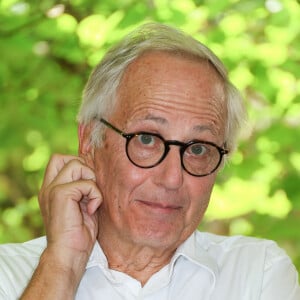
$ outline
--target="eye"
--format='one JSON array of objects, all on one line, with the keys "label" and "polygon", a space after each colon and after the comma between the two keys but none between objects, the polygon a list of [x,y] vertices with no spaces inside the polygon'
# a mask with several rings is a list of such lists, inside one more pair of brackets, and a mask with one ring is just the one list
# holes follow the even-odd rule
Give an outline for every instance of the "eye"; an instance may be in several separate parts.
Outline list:
[{"label": "eye", "polygon": [[155,137],[151,135],[147,134],[140,134],[138,137],[139,142],[144,145],[150,145],[150,146],[154,144],[155,142]]},{"label": "eye", "polygon": [[197,156],[201,156],[205,154],[207,151],[207,147],[202,144],[196,143],[198,144],[194,144],[190,146],[190,150],[189,152],[193,155]]}]

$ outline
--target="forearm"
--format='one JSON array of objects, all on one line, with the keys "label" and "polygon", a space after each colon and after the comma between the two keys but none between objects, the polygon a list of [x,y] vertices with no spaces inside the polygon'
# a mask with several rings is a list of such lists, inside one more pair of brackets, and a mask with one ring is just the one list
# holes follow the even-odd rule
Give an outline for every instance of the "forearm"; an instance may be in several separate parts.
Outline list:
[{"label": "forearm", "polygon": [[85,261],[81,259],[71,261],[71,259],[62,256],[58,260],[57,254],[53,255],[47,248],[41,257],[38,265],[28,285],[20,299],[23,300],[41,300],[39,299],[48,300],[65,300],[74,299],[76,291],[85,268]]}]

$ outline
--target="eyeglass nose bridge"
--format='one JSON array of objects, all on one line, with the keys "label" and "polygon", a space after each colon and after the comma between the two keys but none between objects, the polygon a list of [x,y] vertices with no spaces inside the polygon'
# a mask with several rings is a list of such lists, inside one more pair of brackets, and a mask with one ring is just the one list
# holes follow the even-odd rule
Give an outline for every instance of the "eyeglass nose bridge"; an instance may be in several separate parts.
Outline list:
[{"label": "eyeglass nose bridge", "polygon": [[165,148],[165,152],[164,157],[168,154],[171,145],[178,146],[179,148],[181,159],[182,161],[182,157],[184,152],[189,145],[189,144],[184,143],[176,140],[166,140],[165,142],[164,140]]},{"label": "eyeglass nose bridge", "polygon": [[168,154],[170,150],[170,146],[172,145],[180,147],[179,148],[180,159],[181,165],[182,168],[189,173],[186,169],[183,162],[183,156],[184,152],[188,146],[188,144],[175,140],[162,140],[164,143],[165,149],[163,154],[159,160],[155,165],[155,166],[159,165],[162,161],[164,161]]}]

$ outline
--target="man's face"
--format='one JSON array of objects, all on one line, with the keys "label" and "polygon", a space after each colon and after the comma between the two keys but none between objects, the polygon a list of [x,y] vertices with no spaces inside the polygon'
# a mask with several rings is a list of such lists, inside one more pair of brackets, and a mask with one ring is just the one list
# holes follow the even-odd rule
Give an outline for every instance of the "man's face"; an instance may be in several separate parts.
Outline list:
[{"label": "man's face", "polygon": [[[99,237],[107,235],[114,236],[126,244],[141,247],[149,247],[159,249],[176,249],[197,227],[208,205],[211,192],[215,181],[216,173],[203,177],[194,177],[185,172],[181,166],[179,150],[178,146],[172,146],[166,158],[158,166],[148,169],[142,169],[132,164],[126,156],[125,147],[126,140],[113,130],[107,128],[102,148],[94,150],[94,167],[97,178],[97,183],[103,195],[103,203],[100,208],[99,215]],[[115,112],[107,119],[110,123],[127,133],[145,131],[159,134],[167,140],[177,140],[185,142],[195,139],[210,141],[220,146],[224,143],[224,131],[226,119],[226,109],[223,83],[213,68],[206,62],[201,62],[161,52],[151,52],[143,55],[129,66],[122,79],[118,92],[118,102]]]}]

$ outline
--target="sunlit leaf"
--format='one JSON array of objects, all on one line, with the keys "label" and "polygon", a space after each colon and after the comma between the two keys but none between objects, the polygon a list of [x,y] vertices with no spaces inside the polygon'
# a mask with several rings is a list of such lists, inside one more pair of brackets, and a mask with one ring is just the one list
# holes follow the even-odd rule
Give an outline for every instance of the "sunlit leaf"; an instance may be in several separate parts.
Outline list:
[{"label": "sunlit leaf", "polygon": [[36,147],[33,153],[27,157],[24,158],[23,163],[23,167],[25,171],[29,171],[30,172],[39,170],[42,168],[44,168],[48,160],[50,155],[48,146],[44,145],[42,145],[37,147]]},{"label": "sunlit leaf", "polygon": [[299,178],[300,168],[300,79],[300,47],[299,30],[300,10],[299,1],[293,0],[242,1],[234,0],[162,0],[144,1],[122,0],[108,1],[74,0],[57,2],[52,0],[38,1],[1,0],[0,5],[0,88],[1,92],[0,105],[0,242],[22,241],[44,234],[42,221],[36,196],[42,183],[44,171],[51,154],[56,152],[77,155],[78,149],[76,115],[82,91],[92,67],[96,65],[109,47],[138,25],[150,21],[156,21],[176,26],[208,45],[226,65],[230,78],[241,91],[249,110],[250,126],[245,126],[240,146],[220,173],[207,214],[202,222],[203,226],[216,222],[222,234],[247,234],[274,239],[287,250],[300,270],[300,243],[299,222],[300,200]]}]

